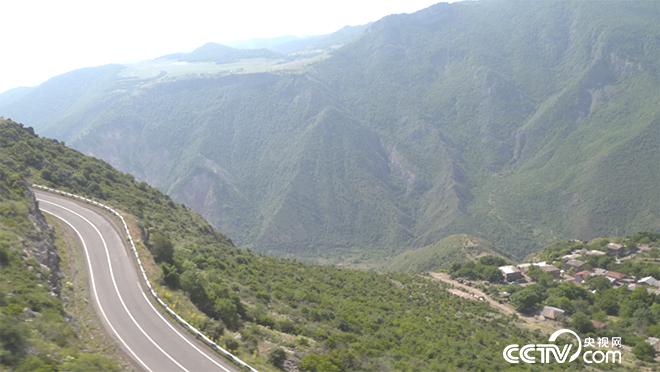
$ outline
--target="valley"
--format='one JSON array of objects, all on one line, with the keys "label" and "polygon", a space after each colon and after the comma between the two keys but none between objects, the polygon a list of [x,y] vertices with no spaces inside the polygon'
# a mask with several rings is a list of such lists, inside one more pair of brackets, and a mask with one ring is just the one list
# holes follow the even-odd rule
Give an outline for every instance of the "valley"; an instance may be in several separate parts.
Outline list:
[{"label": "valley", "polygon": [[[118,14],[122,0],[99,11],[64,3],[36,15],[20,3],[2,4],[9,36],[0,86],[10,86],[14,76],[34,80],[45,71],[67,71],[32,86],[0,91],[0,371],[240,371],[334,372],[353,371],[657,370],[660,348],[660,1],[537,1],[483,0],[420,5],[425,1],[341,4],[237,3],[161,4],[157,16],[141,17],[138,2]],[[119,20],[119,27],[101,27],[108,19]]]},{"label": "valley", "polygon": [[518,259],[557,239],[580,238],[658,230],[660,226],[659,173],[658,50],[651,36],[626,44],[638,35],[658,35],[658,5],[652,2],[532,2],[520,5],[505,1],[442,3],[413,14],[391,16],[360,28],[308,41],[308,45],[243,50],[210,43],[189,54],[181,53],[131,65],[111,65],[74,71],[34,87],[0,95],[0,114],[35,126],[38,132],[58,139],[133,174],[193,208],[240,245],[265,253],[314,261],[323,255],[328,262],[341,262],[345,252],[363,252],[368,257],[394,256],[409,247],[420,248],[455,234],[467,234],[489,241],[500,251]]}]

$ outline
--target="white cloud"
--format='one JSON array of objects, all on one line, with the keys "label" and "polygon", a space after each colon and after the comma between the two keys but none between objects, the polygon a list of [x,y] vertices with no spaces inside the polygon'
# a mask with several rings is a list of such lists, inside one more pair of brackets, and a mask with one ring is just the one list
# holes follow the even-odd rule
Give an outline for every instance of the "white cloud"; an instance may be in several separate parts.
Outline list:
[{"label": "white cloud", "polygon": [[312,1],[292,0],[266,1],[244,0],[240,1],[200,0],[175,1],[165,0],[95,0],[23,0],[0,2],[0,45],[2,56],[0,60],[0,92],[16,86],[37,84],[55,75],[81,67],[153,58],[168,53],[191,50],[207,42],[223,42],[284,35],[309,35],[329,33],[347,25],[363,24],[393,13],[409,13],[431,5],[440,0],[356,0]]}]

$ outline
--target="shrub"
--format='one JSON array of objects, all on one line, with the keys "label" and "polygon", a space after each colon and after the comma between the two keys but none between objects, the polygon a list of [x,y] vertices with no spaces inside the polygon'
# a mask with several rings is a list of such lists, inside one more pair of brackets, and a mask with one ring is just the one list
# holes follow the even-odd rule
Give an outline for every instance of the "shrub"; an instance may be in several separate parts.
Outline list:
[{"label": "shrub", "polygon": [[651,345],[644,341],[639,341],[633,348],[633,352],[637,358],[641,360],[650,362],[654,360],[655,355],[655,351]]},{"label": "shrub", "polygon": [[537,309],[538,306],[543,299],[542,289],[536,285],[531,285],[520,290],[511,295],[510,299],[512,304],[516,307],[516,309],[524,313],[530,313]]},{"label": "shrub", "polygon": [[24,336],[25,332],[16,323],[4,318],[0,318],[0,363],[11,365],[17,362],[25,354],[27,346],[27,341]]},{"label": "shrub", "polygon": [[173,289],[178,289],[180,285],[179,274],[175,266],[168,263],[162,263],[161,267],[163,274],[163,282],[169,287]]},{"label": "shrub", "polygon": [[270,363],[278,368],[283,369],[284,365],[285,360],[286,361],[287,357],[286,353],[283,349],[279,348],[275,348],[277,349],[272,350],[269,355],[268,360]]},{"label": "shrub", "polygon": [[154,233],[150,239],[149,243],[149,247],[152,254],[156,262],[160,262],[173,263],[173,259],[174,249],[173,245],[167,237],[160,233]]}]

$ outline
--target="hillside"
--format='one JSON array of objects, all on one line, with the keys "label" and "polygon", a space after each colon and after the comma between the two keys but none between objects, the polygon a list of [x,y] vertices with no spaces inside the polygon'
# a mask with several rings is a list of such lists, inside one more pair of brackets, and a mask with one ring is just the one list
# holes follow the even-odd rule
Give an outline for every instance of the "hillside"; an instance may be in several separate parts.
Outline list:
[{"label": "hillside", "polygon": [[446,270],[450,268],[452,264],[461,264],[472,261],[476,261],[480,256],[501,256],[492,249],[492,245],[488,242],[466,235],[452,235],[437,242],[424,247],[408,250],[386,260],[383,269],[391,271],[410,272],[418,273],[423,272]]},{"label": "hillside", "polygon": [[113,348],[106,345],[99,346],[100,340],[90,339],[84,321],[69,313],[66,302],[71,278],[60,268],[67,263],[60,260],[53,232],[47,225],[43,216],[38,212],[34,197],[27,187],[27,183],[16,171],[19,164],[7,156],[7,139],[6,123],[0,121],[0,204],[0,371],[89,371],[94,370],[119,371],[121,364],[110,352]]},{"label": "hillside", "polygon": [[644,1],[580,2],[521,2],[496,0],[439,4],[413,14],[389,16],[366,27],[342,46],[304,62],[246,61],[236,64],[158,65],[101,68],[59,76],[38,87],[0,98],[0,114],[33,123],[39,132],[63,140],[83,152],[97,156],[151,184],[194,209],[239,244],[265,252],[308,258],[356,252],[376,252],[381,256],[399,253],[403,247],[424,247],[452,234],[468,234],[493,242],[495,247],[519,258],[556,239],[581,238],[660,230],[660,103],[660,48],[660,3]]},{"label": "hillside", "polygon": [[[159,252],[162,246],[172,244],[174,251],[172,258],[155,262],[144,257],[158,291],[194,324],[262,370],[274,370],[273,363],[282,363],[277,350],[282,349],[288,363],[309,371],[442,369],[482,369],[505,366],[501,356],[502,345],[530,340],[532,335],[515,327],[513,320],[499,315],[483,304],[451,297],[443,287],[426,279],[404,274],[381,274],[302,264],[298,262],[264,256],[236,248],[226,237],[213,229],[199,216],[146,184],[115,170],[107,164],[68,148],[58,141],[39,138],[30,129],[3,119],[0,123],[0,163],[4,170],[0,186],[16,188],[14,195],[26,199],[28,183],[36,182],[101,200],[122,210],[143,234],[138,249]],[[14,212],[2,215],[15,219]],[[438,353],[438,344],[446,351]]]}]

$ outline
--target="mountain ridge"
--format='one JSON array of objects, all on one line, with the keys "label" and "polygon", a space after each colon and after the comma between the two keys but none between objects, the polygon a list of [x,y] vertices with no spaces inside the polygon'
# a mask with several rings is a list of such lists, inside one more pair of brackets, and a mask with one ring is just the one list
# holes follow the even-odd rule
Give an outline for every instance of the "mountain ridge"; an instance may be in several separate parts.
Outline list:
[{"label": "mountain ridge", "polygon": [[[659,155],[651,150],[656,143],[659,114],[660,53],[651,36],[659,34],[660,5],[646,2],[611,2],[599,5],[580,2],[537,2],[486,1],[436,5],[413,14],[389,16],[368,26],[356,38],[295,72],[274,70],[185,75],[170,78],[116,79],[96,98],[82,94],[75,109],[60,115],[64,119],[36,128],[137,175],[193,207],[241,244],[264,252],[310,258],[352,249],[391,254],[408,246],[421,247],[453,234],[470,234],[492,242],[499,249],[518,257],[559,238],[582,238],[660,229],[660,199],[652,186],[658,183]],[[0,106],[0,113],[21,119],[20,103]],[[22,99],[22,108],[36,105],[40,100]]]}]

